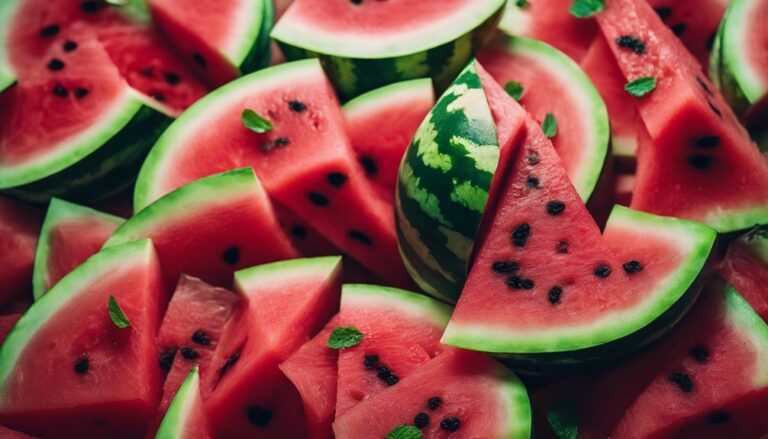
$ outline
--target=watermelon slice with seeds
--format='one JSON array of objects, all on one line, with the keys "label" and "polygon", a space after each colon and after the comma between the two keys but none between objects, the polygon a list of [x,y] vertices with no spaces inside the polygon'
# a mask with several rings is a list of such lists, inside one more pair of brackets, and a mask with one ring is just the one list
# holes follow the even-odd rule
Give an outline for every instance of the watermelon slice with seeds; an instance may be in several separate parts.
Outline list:
[{"label": "watermelon slice with seeds", "polygon": [[768,320],[768,292],[765,287],[768,283],[768,227],[761,226],[754,229],[730,243],[725,257],[718,266],[718,272],[729,284],[733,285],[763,319]]},{"label": "watermelon slice with seeds", "polygon": [[217,437],[248,438],[258,435],[268,437],[306,437],[306,428],[301,409],[301,400],[296,390],[277,367],[305,342],[315,335],[338,309],[340,289],[341,257],[323,257],[285,261],[249,268],[236,273],[236,291],[241,299],[235,314],[223,333],[211,363],[210,371],[204,379],[202,390],[208,418]]},{"label": "watermelon slice with seeds", "polygon": [[[0,422],[10,427],[44,437],[95,437],[128,438],[140,437],[158,402],[161,382],[154,352],[154,341],[160,318],[163,285],[158,257],[150,240],[139,240],[100,252],[65,277],[24,314],[0,348]],[[120,328],[113,322],[108,304],[112,296],[131,326]]]},{"label": "watermelon slice with seeds", "polygon": [[185,273],[219,286],[231,286],[232,274],[235,270],[257,264],[296,257],[297,253],[281,230],[263,187],[250,168],[242,168],[206,177],[188,184],[159,199],[136,214],[119,228],[104,245],[110,247],[142,237],[151,238],[157,247],[163,266],[166,283],[170,289],[177,283],[180,274]]},{"label": "watermelon slice with seeds", "polygon": [[208,428],[200,392],[200,378],[199,371],[196,366],[188,375],[179,388],[155,436],[156,439],[207,439],[211,438]]},{"label": "watermelon slice with seeds", "polygon": [[31,290],[31,280],[36,248],[42,220],[41,212],[34,208],[23,204],[6,197],[0,195],[0,250],[0,266],[4,268],[0,272],[0,307],[2,307],[21,295]]},{"label": "watermelon slice with seeds", "polygon": [[125,220],[122,218],[100,212],[94,209],[54,198],[50,204],[41,230],[36,252],[33,276],[33,291],[37,300],[60,279],[98,251],[112,234]]}]

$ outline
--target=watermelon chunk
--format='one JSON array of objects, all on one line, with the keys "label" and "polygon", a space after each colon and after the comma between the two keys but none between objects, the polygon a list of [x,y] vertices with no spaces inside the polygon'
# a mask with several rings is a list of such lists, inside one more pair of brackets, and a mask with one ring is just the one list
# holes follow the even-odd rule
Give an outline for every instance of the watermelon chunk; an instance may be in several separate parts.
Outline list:
[{"label": "watermelon chunk", "polygon": [[353,326],[364,334],[363,342],[353,347],[342,349],[339,354],[336,417],[338,419],[360,402],[368,399],[390,387],[398,385],[399,381],[445,350],[445,346],[440,344],[440,337],[450,316],[450,307],[425,296],[401,290],[361,284],[346,284],[343,288],[339,321],[340,326]]},{"label": "watermelon chunk", "polygon": [[256,264],[295,257],[297,253],[281,230],[267,196],[252,169],[244,168],[213,175],[190,183],[176,190],[143,209],[122,225],[106,243],[105,247],[113,246],[141,237],[151,238],[157,247],[162,262],[166,284],[172,289],[181,273],[192,275],[218,286],[231,286],[232,274],[237,269]]},{"label": "watermelon chunk", "polygon": [[258,435],[269,437],[306,437],[306,429],[301,410],[301,400],[295,389],[277,367],[313,335],[317,333],[337,310],[340,291],[341,257],[323,257],[279,262],[250,268],[236,273],[236,291],[241,299],[235,315],[225,329],[211,364],[211,373],[204,377],[203,390],[208,418],[217,437],[248,438]]},{"label": "watermelon chunk", "polygon": [[98,251],[117,228],[123,223],[124,219],[97,211],[97,210],[55,198],[50,203],[41,231],[36,251],[33,278],[33,290],[35,298],[38,299],[65,275]]},{"label": "watermelon chunk", "polygon": [[360,403],[336,421],[333,427],[337,438],[384,437],[398,425],[417,425],[425,439],[446,437],[499,438],[521,439],[531,437],[531,413],[529,399],[524,386],[512,372],[504,368],[490,357],[482,354],[455,350],[441,355],[425,364],[406,377],[398,384]]},{"label": "watermelon chunk", "polygon": [[[100,252],[65,277],[26,312],[16,325],[0,348],[0,422],[13,428],[45,437],[90,437],[135,438],[141,435],[158,402],[160,390],[160,375],[154,353],[154,339],[159,324],[162,293],[162,281],[157,254],[149,240],[139,240]],[[111,321],[108,306],[110,297],[114,297],[131,326],[122,329]]]},{"label": "watermelon chunk", "polygon": [[768,227],[757,227],[730,244],[725,257],[721,262],[718,268],[719,274],[739,291],[744,298],[764,320],[768,321],[768,292],[765,287],[768,283]]},{"label": "watermelon chunk", "polygon": [[4,306],[20,295],[30,291],[35,252],[42,220],[42,216],[39,211],[0,195],[0,255],[0,286],[0,307]]},{"label": "watermelon chunk", "polygon": [[209,433],[200,393],[200,380],[198,368],[194,367],[179,388],[162,422],[155,438],[160,439],[207,439],[211,437]]}]

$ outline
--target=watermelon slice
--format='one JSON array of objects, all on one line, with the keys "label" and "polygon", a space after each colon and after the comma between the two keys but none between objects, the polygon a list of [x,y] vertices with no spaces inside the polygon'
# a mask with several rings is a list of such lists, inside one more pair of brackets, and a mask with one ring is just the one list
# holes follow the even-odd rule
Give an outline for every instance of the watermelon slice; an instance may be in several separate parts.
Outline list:
[{"label": "watermelon slice", "polygon": [[30,291],[33,266],[42,216],[38,210],[0,195],[0,255],[0,286],[0,307],[4,306],[20,295]]},{"label": "watermelon slice", "polygon": [[[522,86],[522,94],[518,101],[539,123],[543,122],[549,113],[557,123],[556,132],[550,137],[576,190],[585,202],[590,199],[602,174],[610,140],[610,131],[606,106],[596,88],[577,64],[563,53],[543,42],[526,38],[502,36],[478,54],[478,60],[499,84],[508,84],[511,80]],[[556,102],[551,98],[557,96]]]},{"label": "watermelon slice", "polygon": [[343,108],[347,128],[346,132],[361,164],[368,178],[377,185],[387,199],[393,199],[396,184],[398,168],[406,149],[422,121],[436,102],[431,80],[427,79],[415,79],[385,86],[366,93],[346,103]]},{"label": "watermelon slice", "polygon": [[531,409],[526,389],[514,374],[503,367],[490,357],[482,354],[456,350],[441,355],[425,364],[394,386],[360,403],[334,423],[334,430],[337,438],[384,437],[398,425],[414,425],[420,429],[423,436],[412,436],[426,439],[448,437],[526,439],[531,437]]},{"label": "watermelon slice", "polygon": [[440,343],[440,337],[450,315],[450,307],[425,296],[401,290],[369,285],[349,284],[343,286],[339,324],[344,327],[353,326],[365,335],[361,343],[353,347],[342,349],[339,354],[336,419],[340,418],[357,404],[394,385],[446,349]]},{"label": "watermelon slice", "polygon": [[[90,437],[135,438],[141,435],[157,404],[160,390],[160,376],[154,353],[154,339],[159,324],[162,293],[162,281],[157,254],[149,240],[139,240],[100,252],[65,277],[26,312],[16,325],[0,349],[0,422],[13,428],[45,437]],[[113,296],[131,326],[120,328],[113,322],[108,304]]]},{"label": "watermelon slice", "polygon": [[[317,60],[307,60],[277,66],[254,73],[218,89],[190,109],[167,130],[152,150],[139,176],[135,193],[135,208],[140,209],[167,192],[194,179],[239,166],[253,166],[269,195],[282,205],[309,223],[337,247],[380,277],[398,285],[410,282],[397,252],[395,232],[391,209],[383,200],[371,196],[372,188],[365,176],[343,131],[344,122],[332,89]],[[242,124],[243,109],[250,109],[273,121],[274,127],[268,134],[253,133]]]},{"label": "watermelon slice", "polygon": [[109,247],[142,237],[151,238],[157,247],[162,262],[166,283],[170,288],[176,283],[180,274],[184,273],[195,276],[215,285],[230,286],[232,282],[232,273],[236,270],[251,265],[296,257],[297,253],[281,230],[264,189],[251,168],[243,168],[214,175],[190,183],[172,192],[140,211],[118,229],[104,246]]},{"label": "watermelon slice", "polygon": [[427,76],[432,77],[438,90],[444,89],[463,68],[471,57],[475,47],[481,46],[494,31],[504,5],[504,0],[433,0],[416,4],[407,0],[398,0],[382,2],[335,0],[296,0],[279,20],[271,34],[288,60],[312,57],[319,57],[340,94],[347,99],[390,83]]},{"label": "watermelon slice", "polygon": [[162,422],[155,438],[160,439],[207,439],[211,437],[209,433],[200,393],[200,380],[198,368],[195,366],[180,386]]},{"label": "watermelon slice", "polygon": [[725,257],[718,267],[719,274],[729,283],[734,286],[764,320],[768,321],[768,293],[765,288],[768,283],[768,228],[763,226],[756,228],[734,241],[730,244]]},{"label": "watermelon slice", "polygon": [[[634,100],[654,144],[639,157],[636,185],[632,203],[633,208],[663,215],[670,215],[702,221],[722,232],[744,229],[763,222],[768,212],[768,203],[764,195],[768,190],[768,160],[761,155],[733,113],[701,71],[698,64],[646,3],[634,0],[609,0],[607,8],[596,17],[627,82],[653,77],[657,86],[646,95]],[[666,59],[677,59],[679,68],[669,69]],[[633,50],[626,42],[631,40],[636,43]]]},{"label": "watermelon slice", "polygon": [[311,340],[306,343],[279,366],[281,370],[296,388],[301,396],[307,424],[308,438],[313,439],[328,439],[333,437],[331,426],[335,413],[338,372],[338,351],[328,347],[328,339],[334,329],[338,326],[338,318],[334,318]]},{"label": "watermelon slice", "polygon": [[306,429],[301,410],[301,400],[295,389],[277,367],[313,335],[317,333],[337,310],[340,291],[341,257],[324,257],[278,262],[236,272],[236,290],[241,300],[235,315],[225,329],[211,363],[210,372],[204,379],[203,392],[208,418],[217,437],[237,438],[266,437],[306,437]]},{"label": "watermelon slice", "polygon": [[38,299],[65,275],[98,251],[117,228],[123,223],[124,219],[89,208],[55,198],[50,203],[41,231],[36,251],[33,278],[33,290],[35,298]]},{"label": "watermelon slice", "polygon": [[[467,282],[443,338],[444,343],[461,348],[511,354],[511,358],[540,372],[571,363],[602,360],[653,340],[675,322],[697,296],[696,280],[714,244],[716,232],[696,223],[652,216],[617,207],[612,214],[603,237],[569,181],[553,146],[530,117],[526,124],[527,136],[512,165],[498,209],[493,215],[485,241],[480,246]],[[530,177],[536,178],[537,185],[530,184]]]}]

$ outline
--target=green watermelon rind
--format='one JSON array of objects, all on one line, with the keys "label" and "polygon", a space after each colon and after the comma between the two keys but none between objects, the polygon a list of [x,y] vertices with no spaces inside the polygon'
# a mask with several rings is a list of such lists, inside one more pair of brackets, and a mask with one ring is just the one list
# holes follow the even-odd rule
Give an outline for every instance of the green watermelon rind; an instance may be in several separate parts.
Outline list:
[{"label": "green watermelon rind", "polygon": [[[5,341],[0,347],[0,406],[8,402],[3,400],[4,388],[25,348],[39,330],[55,316],[57,312],[65,308],[90,286],[103,280],[120,267],[130,266],[132,262],[149,260],[155,256],[154,246],[149,239],[141,239],[99,252],[63,278],[47,293],[32,305],[12,329]],[[104,306],[104,313],[107,314],[107,302]]]},{"label": "green watermelon rind", "polygon": [[236,271],[234,275],[236,291],[246,292],[251,290],[248,284],[255,284],[258,290],[258,285],[264,285],[274,281],[281,282],[305,278],[309,276],[314,277],[321,277],[327,279],[335,278],[342,268],[342,256],[323,256],[321,257],[303,258],[274,262],[251,267]]},{"label": "green watermelon rind", "polygon": [[434,102],[434,92],[431,78],[418,78],[394,83],[369,91],[346,102],[342,107],[346,120],[352,123],[357,119],[367,120],[370,113],[377,113],[396,105],[400,104],[404,101],[412,101],[419,97],[427,101]]},{"label": "green watermelon rind", "polygon": [[50,244],[51,232],[54,227],[62,222],[83,219],[93,218],[118,225],[122,224],[126,219],[98,211],[94,209],[56,198],[53,198],[50,203],[41,229],[36,250],[32,282],[34,299],[37,300],[47,291],[44,287],[48,273],[48,262],[50,250]]},{"label": "green watermelon rind", "polygon": [[1,92],[13,85],[16,81],[16,75],[9,59],[8,49],[9,45],[6,42],[11,29],[12,17],[20,0],[6,0],[0,3],[0,92]]},{"label": "green watermelon rind", "polygon": [[154,186],[164,181],[164,168],[174,166],[173,160],[175,151],[185,146],[187,133],[195,131],[188,128],[203,123],[220,109],[224,110],[230,107],[233,103],[241,101],[243,97],[256,94],[262,90],[274,88],[278,84],[289,84],[293,81],[300,81],[302,76],[315,76],[321,68],[317,60],[305,60],[278,65],[249,74],[227,84],[210,93],[191,106],[165,130],[152,147],[138,175],[134,193],[134,211],[139,211],[164,194]]},{"label": "green watermelon rind", "polygon": [[230,54],[224,55],[244,74],[258,70],[268,65],[271,58],[271,41],[269,34],[274,23],[274,8],[272,0],[260,0],[261,9],[258,15],[258,26],[250,26],[248,29],[248,35],[237,39],[239,42],[237,49]]},{"label": "green watermelon rind", "polygon": [[388,308],[394,308],[413,319],[426,321],[436,327],[443,328],[448,324],[453,307],[422,294],[396,288],[366,284],[345,284],[342,286],[341,301],[342,309],[348,308],[353,309],[358,306],[374,310]]},{"label": "green watermelon rind", "polygon": [[199,382],[200,380],[198,368],[199,367],[195,366],[179,387],[163,419],[155,436],[155,439],[178,439],[184,437],[184,429],[188,422],[193,420],[189,419],[190,414],[191,404],[195,404],[199,399]]},{"label": "green watermelon rind", "polygon": [[628,312],[623,310],[602,314],[600,320],[580,329],[570,326],[543,329],[534,333],[516,334],[508,328],[477,325],[473,326],[450,323],[443,337],[442,342],[456,347],[502,354],[511,354],[512,362],[529,363],[577,363],[604,357],[620,353],[622,349],[636,349],[660,336],[674,324],[690,306],[698,295],[698,284],[700,275],[709,259],[717,236],[716,231],[702,224],[691,221],[639,212],[620,206],[615,206],[608,221],[607,229],[619,221],[633,227],[648,227],[651,234],[654,228],[659,234],[669,235],[669,239],[686,240],[685,245],[690,249],[687,260],[674,270],[666,282],[656,289],[653,300],[646,300]]},{"label": "green watermelon rind", "polygon": [[725,301],[726,319],[733,322],[732,326],[737,329],[742,336],[742,340],[747,340],[753,344],[755,353],[758,357],[753,364],[757,369],[754,373],[754,384],[755,388],[760,388],[768,386],[768,325],[755,311],[733,286],[728,285],[725,294]]},{"label": "green watermelon rind", "polygon": [[499,436],[511,439],[528,439],[532,437],[532,421],[533,415],[530,398],[524,384],[519,378],[504,367],[499,364],[499,375],[501,399],[507,403],[508,410],[507,420],[509,421],[506,429]]}]

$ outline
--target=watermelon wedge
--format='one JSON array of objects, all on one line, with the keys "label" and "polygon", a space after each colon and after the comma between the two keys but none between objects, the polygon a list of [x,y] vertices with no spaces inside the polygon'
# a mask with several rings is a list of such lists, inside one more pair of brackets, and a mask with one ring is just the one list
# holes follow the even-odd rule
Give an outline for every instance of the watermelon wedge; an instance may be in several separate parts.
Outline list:
[{"label": "watermelon wedge", "polygon": [[234,316],[225,329],[203,384],[206,411],[216,437],[247,438],[255,436],[297,438],[306,436],[306,427],[301,411],[301,400],[295,389],[277,367],[311,337],[316,334],[338,309],[340,287],[341,257],[325,257],[292,260],[257,266],[236,273],[236,291],[241,300]]},{"label": "watermelon wedge", "polygon": [[156,246],[162,262],[166,284],[172,289],[182,272],[220,286],[230,286],[234,270],[256,264],[291,258],[297,255],[287,238],[281,231],[268,198],[252,169],[243,168],[206,177],[188,184],[172,192],[143,209],[120,227],[106,243],[104,247],[110,247],[142,237],[151,238]]},{"label": "watermelon wedge", "polygon": [[38,210],[0,195],[0,257],[0,286],[0,308],[21,295],[30,291],[34,260],[42,216]]},{"label": "watermelon wedge", "polygon": [[[763,222],[768,214],[768,202],[764,195],[768,190],[768,160],[761,155],[734,114],[701,71],[696,61],[645,1],[632,0],[610,0],[606,9],[597,16],[597,20],[622,71],[628,83],[641,79],[655,82],[655,89],[634,100],[654,145],[642,152],[639,158],[636,184],[632,208],[664,215],[670,215],[701,221],[723,232],[745,229]],[[641,44],[643,50],[626,47],[630,37]],[[679,68],[669,69],[665,59],[679,59]]]},{"label": "watermelon wedge", "polygon": [[489,356],[477,353],[457,350],[445,353],[423,365],[399,383],[360,403],[336,421],[333,427],[337,438],[385,437],[399,425],[416,425],[425,439],[445,437],[496,438],[522,439],[531,437],[531,409],[526,389],[516,376]]},{"label": "watermelon wedge", "polygon": [[198,368],[194,367],[180,386],[162,422],[155,438],[160,439],[207,439],[211,437],[206,424],[206,419],[200,393],[200,380]]},{"label": "watermelon wedge", "polygon": [[[332,89],[317,60],[307,60],[277,66],[254,73],[231,83],[204,98],[175,122],[153,148],[138,178],[134,206],[139,209],[171,190],[194,179],[240,166],[253,166],[270,197],[313,226],[340,250],[354,258],[378,276],[398,285],[407,284],[410,280],[397,253],[395,233],[391,210],[383,200],[372,196],[373,189],[364,174],[344,133],[344,121]],[[263,134],[253,133],[242,124],[242,112],[247,108],[273,121],[273,130]]]},{"label": "watermelon wedge", "polygon": [[[160,376],[154,353],[154,339],[159,324],[162,293],[162,281],[157,254],[149,240],[139,240],[100,252],[65,277],[26,312],[16,325],[0,348],[0,423],[42,437],[95,437],[128,438],[140,437],[157,404],[160,391]],[[107,306],[113,297],[129,323],[128,327],[118,327]]]},{"label": "watermelon wedge", "polygon": [[319,57],[342,98],[349,98],[390,83],[428,76],[433,79],[438,90],[445,89],[470,59],[475,48],[483,44],[494,31],[504,5],[504,0],[434,0],[417,4],[404,0],[381,2],[334,0],[295,0],[275,26],[271,34],[288,60]]},{"label": "watermelon wedge", "polygon": [[351,100],[343,106],[347,134],[367,177],[380,189],[386,199],[392,200],[396,185],[398,168],[406,149],[421,123],[435,103],[435,98],[431,80],[427,79],[416,79],[393,84],[370,91]]},{"label": "watermelon wedge", "polygon": [[718,272],[729,284],[733,285],[754,309],[764,320],[768,321],[768,293],[765,287],[768,283],[768,228],[763,226],[755,228],[746,234],[731,242],[727,250],[726,257],[719,263]]},{"label": "watermelon wedge", "polygon": [[38,299],[65,275],[98,251],[112,234],[125,220],[122,218],[100,212],[94,209],[54,198],[49,205],[41,230],[36,252],[33,276],[33,287],[34,297]]},{"label": "watermelon wedge", "polygon": [[[484,241],[480,246],[468,279],[443,338],[443,343],[467,349],[510,354],[511,359],[540,373],[566,365],[603,360],[652,341],[678,320],[698,294],[697,279],[714,245],[715,231],[696,223],[654,216],[619,208],[614,209],[603,237],[569,181],[554,149],[535,121],[529,118],[526,124],[526,139],[519,149]],[[532,176],[539,184],[529,184]]]},{"label": "watermelon wedge", "polygon": [[446,349],[440,342],[440,337],[450,315],[450,307],[428,297],[403,290],[360,284],[348,284],[343,287],[338,325],[344,327],[353,326],[364,335],[362,342],[353,347],[342,349],[339,354],[336,411],[337,420],[359,403],[390,387],[397,386],[398,382]]}]

